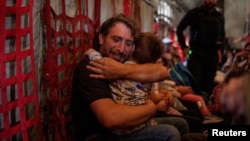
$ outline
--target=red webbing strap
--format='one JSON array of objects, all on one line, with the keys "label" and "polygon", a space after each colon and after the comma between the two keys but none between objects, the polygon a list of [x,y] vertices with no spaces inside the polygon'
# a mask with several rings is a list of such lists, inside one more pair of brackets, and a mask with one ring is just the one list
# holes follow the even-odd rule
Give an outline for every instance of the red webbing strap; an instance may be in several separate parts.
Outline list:
[{"label": "red webbing strap", "polygon": [[[44,119],[44,121],[49,121],[48,126],[47,133],[43,133],[46,135],[45,138],[49,138],[50,135],[54,138],[51,140],[57,140],[57,141],[66,139],[68,141],[67,136],[65,132],[65,126],[64,128],[65,122],[59,119],[62,118],[60,111],[61,105],[59,105],[58,93],[57,93],[60,88],[56,87],[58,86],[58,70],[59,72],[58,66],[57,59],[59,55],[61,59],[66,61],[65,57],[69,57],[65,54],[66,50],[65,45],[66,41],[67,34],[66,36],[66,31],[62,30],[63,31],[57,31],[57,28],[66,29],[66,25],[65,4],[63,0],[61,2],[62,12],[61,14],[57,16],[53,10],[50,5],[50,0],[47,0],[45,6],[45,19],[46,29],[47,33],[45,33],[47,38],[47,56],[46,61],[44,64],[44,77],[45,75],[44,84],[44,89],[48,89],[46,90],[49,91],[48,104],[51,104],[48,108],[50,112],[51,110],[51,115],[48,116],[50,117],[43,117],[49,119]],[[63,66],[63,65],[59,67],[65,68]],[[56,26],[61,26],[59,27]]]},{"label": "red webbing strap", "polygon": [[[84,33],[87,34],[88,34],[88,36],[89,44],[88,44],[86,49],[90,47],[93,47],[93,41],[96,31],[98,31],[98,29],[100,25],[100,8],[101,10],[100,6],[101,2],[100,0],[95,0],[94,3],[93,14],[94,12],[94,18],[92,21],[88,16],[88,12],[87,15],[82,18],[85,19],[86,19],[88,27],[88,33]],[[86,2],[86,6],[88,10],[88,0]]]},{"label": "red webbing strap", "polygon": [[181,61],[184,61],[184,59],[182,51],[180,46],[177,40],[177,36],[175,30],[171,30],[170,35],[170,37],[173,43],[172,43],[176,48],[177,46],[179,57],[180,55]]},{"label": "red webbing strap", "polygon": [[[92,43],[95,28],[96,24],[92,23],[99,23],[100,14],[96,13],[95,18],[92,22],[88,16],[88,0],[84,1],[80,0],[77,1],[77,6],[78,11],[74,17],[67,16],[65,7],[65,0],[61,0],[62,12],[58,14],[51,8],[50,4],[50,0],[46,0],[44,14],[44,20],[46,27],[46,31],[45,35],[47,42],[46,46],[47,48],[46,52],[46,56],[44,64],[44,75],[45,77],[43,83],[44,92],[47,93],[48,97],[44,96],[43,99],[45,99],[45,105],[43,113],[46,113],[46,109],[49,109],[49,116],[43,115],[44,120],[43,124],[45,128],[45,138],[51,137],[51,140],[55,141],[68,140],[72,140],[72,135],[67,129],[71,122],[71,115],[69,109],[70,100],[71,96],[71,83],[72,73],[75,66],[82,58],[82,56],[86,49],[90,47]],[[100,5],[100,0],[95,1],[95,5]],[[85,6],[85,11],[83,11],[83,6]]]},{"label": "red webbing strap", "polygon": [[123,0],[123,13],[129,17],[131,16],[131,3],[130,5],[131,1],[129,0]]},{"label": "red webbing strap", "polygon": [[138,25],[138,28],[140,29],[138,29],[140,33],[141,29],[141,13],[140,15],[141,7],[141,2],[139,1],[135,1],[135,5],[134,12],[135,10],[135,15],[134,19],[135,19]]},{"label": "red webbing strap", "polygon": [[86,4],[85,2],[86,6],[85,6],[87,10],[85,20],[87,21],[88,29],[88,34],[89,48],[91,46],[92,47],[93,46],[94,32],[93,25],[93,21],[87,16],[89,15],[88,12],[88,0],[86,0]]},{"label": "red webbing strap", "polygon": [[112,0],[112,4],[113,8],[112,6],[113,10],[113,16],[117,15],[116,14],[116,0]]},{"label": "red webbing strap", "polygon": [[94,11],[94,17],[95,23],[94,21],[95,25],[94,23],[94,29],[96,29],[97,30],[100,25],[100,11],[101,13],[100,8],[101,10],[100,6],[101,2],[100,0],[95,0],[95,4],[94,8],[95,6]]},{"label": "red webbing strap", "polygon": [[[1,70],[0,74],[1,80],[0,86],[1,88],[0,97],[1,95],[0,112],[1,116],[0,121],[4,128],[0,130],[0,139],[9,141],[10,140],[16,139],[25,141],[34,140],[34,138],[31,139],[32,134],[29,130],[35,126],[38,134],[40,127],[40,118],[38,102],[38,94],[35,73],[36,75],[35,65],[33,35],[33,16],[32,12],[33,8],[33,0],[30,0],[27,4],[23,4],[22,1],[17,1],[9,5],[10,2],[5,0],[1,0],[0,7],[1,5],[0,20],[1,18],[0,29],[1,29],[0,42],[1,46],[0,51],[1,61],[0,59],[1,66]],[[34,113],[34,117],[30,118],[27,118],[28,113],[27,108],[29,104],[33,104]],[[35,140],[42,140],[37,136]],[[13,19],[11,20],[5,20],[7,19]]]}]

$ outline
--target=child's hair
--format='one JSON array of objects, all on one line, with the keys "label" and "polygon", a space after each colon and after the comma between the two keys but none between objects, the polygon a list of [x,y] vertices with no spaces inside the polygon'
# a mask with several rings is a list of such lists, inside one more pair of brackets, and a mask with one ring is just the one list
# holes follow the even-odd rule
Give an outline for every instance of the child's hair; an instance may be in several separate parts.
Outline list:
[{"label": "child's hair", "polygon": [[136,62],[140,64],[147,63],[154,63],[161,57],[163,52],[164,46],[161,40],[158,36],[151,32],[143,32],[142,34],[141,32],[135,41],[135,49],[132,55],[132,57]]}]

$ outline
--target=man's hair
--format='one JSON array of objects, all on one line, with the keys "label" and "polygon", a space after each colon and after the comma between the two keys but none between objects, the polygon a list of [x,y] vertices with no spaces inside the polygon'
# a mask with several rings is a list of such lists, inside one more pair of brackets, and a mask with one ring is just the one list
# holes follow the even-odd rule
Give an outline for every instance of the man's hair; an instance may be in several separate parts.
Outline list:
[{"label": "man's hair", "polygon": [[135,49],[132,55],[132,58],[136,60],[138,64],[147,63],[154,63],[161,57],[163,52],[164,46],[161,40],[158,36],[151,32],[143,32],[145,33],[140,33],[138,37],[136,38],[135,43]]},{"label": "man's hair", "polygon": [[94,44],[94,48],[98,50],[99,50],[100,45],[99,42],[98,35],[101,34],[104,36],[107,36],[109,33],[111,28],[115,26],[116,23],[122,23],[126,25],[131,31],[131,34],[135,39],[138,33],[138,27],[136,22],[130,18],[126,16],[127,15],[120,13],[122,14],[119,14],[110,18],[105,21],[104,22],[101,26],[98,33],[95,35],[93,43]]},{"label": "man's hair", "polygon": [[115,24],[121,22],[119,23],[124,23],[127,27],[131,29],[131,33],[133,37],[136,37],[136,35],[138,31],[136,22],[125,15],[123,14],[119,14],[117,15],[112,17],[107,20],[102,24],[100,28],[99,33],[105,36],[107,36],[111,28],[115,26]]}]

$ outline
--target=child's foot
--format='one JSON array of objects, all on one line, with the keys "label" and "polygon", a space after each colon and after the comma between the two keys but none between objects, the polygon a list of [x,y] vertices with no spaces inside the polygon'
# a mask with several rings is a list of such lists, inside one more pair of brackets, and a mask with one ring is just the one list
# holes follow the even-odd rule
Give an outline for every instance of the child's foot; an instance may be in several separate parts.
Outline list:
[{"label": "child's foot", "polygon": [[224,119],[215,115],[211,115],[213,114],[206,116],[204,116],[203,124],[217,123],[222,122]]}]

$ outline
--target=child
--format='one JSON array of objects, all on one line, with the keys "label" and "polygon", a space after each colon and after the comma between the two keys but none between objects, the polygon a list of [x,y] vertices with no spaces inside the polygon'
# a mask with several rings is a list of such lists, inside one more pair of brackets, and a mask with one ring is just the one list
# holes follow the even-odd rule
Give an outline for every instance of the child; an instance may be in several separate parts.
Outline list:
[{"label": "child", "polygon": [[[111,88],[114,101],[119,104],[132,105],[140,105],[144,104],[149,97],[149,94],[151,86],[150,84],[144,84],[142,83],[129,80],[122,79],[118,79],[111,82],[110,85]],[[147,33],[141,33],[138,37],[138,38],[135,42],[134,48],[134,52],[131,56],[130,61],[127,61],[124,63],[131,64],[156,63],[157,60],[161,57],[163,50],[163,45],[159,37],[149,32],[145,32]],[[127,129],[113,129],[113,133],[118,135],[129,134],[142,128],[148,126],[156,125],[158,123],[152,119],[151,119],[144,123],[138,126]],[[101,58],[101,55],[96,51],[92,49],[89,49],[85,54],[89,55],[90,60]],[[156,107],[161,105],[157,103],[161,103],[162,101],[167,102],[168,100],[164,94],[160,93],[159,92],[157,101],[152,100],[156,103]],[[167,107],[159,107],[156,109],[161,109],[166,112]]]},{"label": "child", "polygon": [[201,114],[203,115],[204,119],[203,123],[206,124],[213,123],[217,123],[223,121],[223,118],[221,118],[215,115],[211,114],[211,113],[207,107],[206,103],[205,103],[203,98],[201,96],[197,95],[194,94],[191,87],[183,86],[176,86],[175,82],[171,80],[165,80],[161,82],[160,82],[159,86],[161,89],[165,89],[172,92],[173,95],[174,93],[174,96],[181,100],[193,102],[196,102],[197,105]]}]

